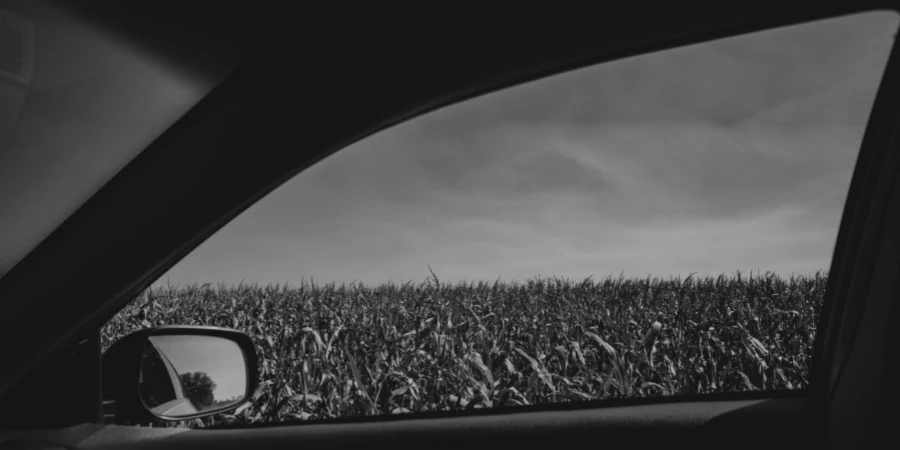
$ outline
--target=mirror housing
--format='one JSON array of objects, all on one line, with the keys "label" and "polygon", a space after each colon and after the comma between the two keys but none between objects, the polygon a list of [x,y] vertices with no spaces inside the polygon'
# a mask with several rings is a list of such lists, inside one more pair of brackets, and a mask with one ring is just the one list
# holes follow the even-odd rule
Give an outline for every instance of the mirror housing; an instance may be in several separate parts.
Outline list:
[{"label": "mirror housing", "polygon": [[116,342],[102,355],[103,402],[111,407],[114,401],[115,424],[145,424],[154,422],[187,420],[209,416],[235,409],[250,399],[258,383],[256,349],[250,337],[239,331],[224,328],[200,326],[163,326],[135,331]]}]

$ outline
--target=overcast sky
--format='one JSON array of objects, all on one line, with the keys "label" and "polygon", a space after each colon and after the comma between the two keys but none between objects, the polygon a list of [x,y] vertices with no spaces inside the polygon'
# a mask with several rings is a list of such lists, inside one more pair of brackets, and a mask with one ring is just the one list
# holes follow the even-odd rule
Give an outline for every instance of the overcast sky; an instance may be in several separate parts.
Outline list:
[{"label": "overcast sky", "polygon": [[300,283],[301,279],[323,282],[402,282],[427,278],[429,265],[444,280],[522,280],[536,276],[585,277],[710,274],[773,270],[782,274],[809,273],[829,267],[840,217],[865,125],[897,26],[895,13],[872,13],[745,36],[608,63],[544,79],[439,110],[373,136],[343,150],[294,178],[220,231],[161,278],[158,283]]}]

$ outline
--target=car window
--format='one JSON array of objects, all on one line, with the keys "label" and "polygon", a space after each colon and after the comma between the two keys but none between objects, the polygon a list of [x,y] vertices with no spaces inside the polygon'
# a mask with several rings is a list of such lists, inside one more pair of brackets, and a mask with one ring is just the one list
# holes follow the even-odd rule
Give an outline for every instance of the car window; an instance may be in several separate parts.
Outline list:
[{"label": "car window", "polygon": [[857,155],[898,22],[895,13],[873,12],[781,28],[608,62],[537,80],[437,110],[364,139],[306,170],[241,215],[172,268],[102,329],[104,346],[139,328],[166,324],[213,325],[239,329],[253,336],[260,354],[261,396],[217,420],[247,423],[464,410],[605,399],[806,389],[810,381],[810,359],[837,231]]}]

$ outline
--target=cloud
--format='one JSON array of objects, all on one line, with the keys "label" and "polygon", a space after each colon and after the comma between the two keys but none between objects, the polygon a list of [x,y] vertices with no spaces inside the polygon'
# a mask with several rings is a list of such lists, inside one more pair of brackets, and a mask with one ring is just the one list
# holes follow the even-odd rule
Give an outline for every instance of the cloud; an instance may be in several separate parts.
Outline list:
[{"label": "cloud", "polygon": [[866,122],[897,23],[896,15],[878,13],[678,49],[586,68],[484,96],[422,116],[346,148],[298,176],[245,213],[173,269],[168,276],[176,282],[253,279],[262,283],[307,280],[368,282],[420,280],[428,276],[428,265],[446,280],[524,279],[538,275],[576,278],[624,274],[634,276],[729,272],[754,269],[805,273],[828,268],[841,213]]}]

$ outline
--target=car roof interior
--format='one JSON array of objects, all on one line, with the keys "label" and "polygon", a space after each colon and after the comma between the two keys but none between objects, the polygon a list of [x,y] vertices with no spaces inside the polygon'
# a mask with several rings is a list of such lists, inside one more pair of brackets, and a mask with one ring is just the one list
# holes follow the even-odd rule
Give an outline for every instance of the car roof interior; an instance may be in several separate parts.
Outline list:
[{"label": "car roof interior", "polygon": [[[233,218],[293,176],[332,153],[374,133],[440,107],[523,82],[604,61],[759,30],[872,9],[897,9],[893,2],[868,2],[762,7],[751,2],[672,7],[620,4],[616,9],[580,8],[560,2],[511,8],[448,4],[442,7],[398,2],[298,2],[271,0],[248,3],[186,1],[120,2],[111,0],[63,1],[71,13],[171,66],[222,82],[110,179],[0,279],[0,343],[0,365],[0,397],[23,389],[29,379],[47,381],[35,373],[75,346],[178,261]],[[601,445],[691,445],[702,448],[726,445],[792,447],[810,445],[810,439],[825,439],[819,427],[829,422],[821,402],[835,394],[838,368],[822,358],[825,354],[856,355],[850,349],[880,337],[846,331],[870,320],[863,307],[849,307],[835,300],[873,289],[859,285],[861,276],[890,283],[893,265],[883,265],[882,279],[855,265],[894,248],[855,232],[898,220],[896,215],[873,216],[871,210],[888,204],[894,189],[883,187],[883,170],[897,167],[897,157],[879,153],[873,147],[890,138],[887,125],[881,133],[869,130],[864,144],[874,149],[861,157],[848,199],[873,197],[872,203],[848,201],[831,271],[843,275],[829,280],[828,309],[822,326],[844,331],[823,334],[817,345],[816,385],[808,392],[712,397],[686,403],[682,398],[609,402],[606,407],[561,405],[517,412],[487,411],[468,417],[379,418],[204,432],[95,425],[43,431],[38,441],[79,448],[139,444],[151,448],[326,446],[338,448],[401,443],[442,447],[465,445],[576,445],[594,440]],[[897,111],[897,86],[891,84],[877,101],[873,121]],[[854,381],[873,375],[851,370],[844,376]],[[896,309],[875,309],[882,318],[896,316]],[[856,434],[868,429],[859,424],[874,411],[852,423]],[[856,391],[847,391],[841,399],[868,398]],[[890,299],[897,287],[887,284],[883,295]],[[897,74],[893,60],[884,79]],[[841,443],[858,437],[849,431]],[[856,384],[875,386],[884,379]]]}]

